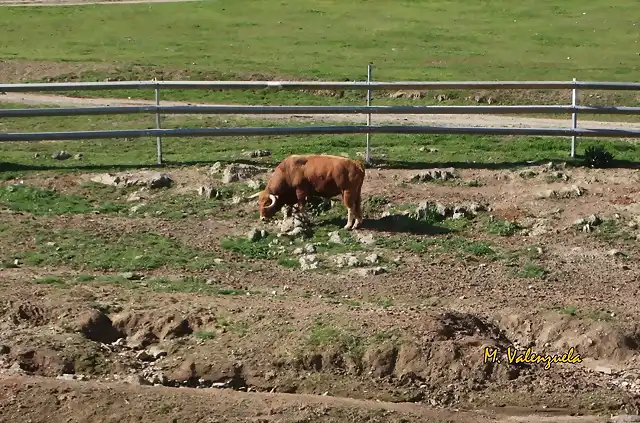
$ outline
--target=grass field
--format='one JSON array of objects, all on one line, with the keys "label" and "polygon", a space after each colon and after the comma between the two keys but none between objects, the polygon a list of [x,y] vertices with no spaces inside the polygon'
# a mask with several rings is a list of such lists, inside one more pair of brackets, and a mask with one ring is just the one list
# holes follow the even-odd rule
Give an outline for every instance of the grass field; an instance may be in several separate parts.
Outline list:
[{"label": "grass field", "polygon": [[[543,419],[525,416],[524,421],[603,423],[612,415],[640,411],[640,333],[638,329],[640,264],[639,144],[625,140],[578,139],[577,159],[569,158],[570,139],[530,137],[375,135],[371,138],[374,166],[367,167],[363,190],[364,225],[356,231],[345,231],[346,210],[341,201],[309,205],[309,224],[288,219],[260,223],[256,201],[246,199],[266,183],[272,168],[290,153],[325,153],[362,159],[366,136],[333,136],[163,139],[164,167],[156,166],[156,139],[0,143],[0,386],[8,399],[0,409],[1,421],[178,421],[461,422],[505,423],[524,413],[549,414]],[[639,57],[637,5],[630,0],[585,4],[572,0],[563,2],[359,1],[211,2],[0,8],[0,82],[150,79],[295,79],[362,80],[371,60],[376,80],[534,80],[551,79],[634,80]],[[363,102],[364,93],[298,92],[181,92],[162,92],[162,98],[209,102],[318,104]],[[155,128],[152,115],[1,119],[0,132]],[[377,93],[373,104],[475,104],[474,95],[494,96],[496,103],[569,103],[569,92],[503,93],[461,92],[439,101],[433,93]],[[173,115],[162,117],[163,128],[244,126],[309,125],[309,121]],[[554,363],[548,370],[538,363],[488,363],[484,347],[563,355],[572,347],[583,359],[578,363]],[[640,98],[635,93],[581,93],[580,103],[636,105]],[[615,158],[611,165],[595,169],[583,161],[587,147],[603,145]],[[85,95],[149,98],[150,93],[132,92],[93,92]],[[158,171],[172,180],[162,187],[146,182]],[[8,96],[0,107],[22,108]],[[64,149],[70,157],[59,161],[51,156]]]},{"label": "grass field", "polygon": [[[118,6],[90,5],[80,7],[6,8],[0,17],[0,60],[45,62],[47,79],[59,80],[151,79],[294,79],[364,80],[368,62],[375,63],[374,78],[378,80],[570,80],[574,77],[584,80],[634,80],[639,50],[634,3],[628,0],[588,4],[572,0],[560,4],[547,0],[514,4],[503,0],[473,4],[440,0],[431,2],[409,1],[234,2],[230,1],[208,1],[197,3],[134,4]],[[300,103],[339,101],[325,95],[319,100],[304,93],[225,92],[213,93],[188,91],[166,94],[167,98],[249,103]],[[523,93],[505,93],[495,95],[499,103],[522,100]],[[528,100],[557,101],[558,92],[530,94]],[[341,102],[362,101],[363,93],[346,93]],[[460,102],[469,94],[462,92],[450,100]],[[149,93],[123,93],[118,95],[149,97]],[[418,102],[433,102],[433,92]],[[569,93],[564,91],[562,100],[566,105]],[[55,63],[61,63],[59,74],[55,72]],[[38,80],[38,71],[27,77]],[[385,99],[377,97],[376,104],[383,104]],[[622,100],[634,98],[623,94]],[[586,98],[597,104],[599,99]]]}]

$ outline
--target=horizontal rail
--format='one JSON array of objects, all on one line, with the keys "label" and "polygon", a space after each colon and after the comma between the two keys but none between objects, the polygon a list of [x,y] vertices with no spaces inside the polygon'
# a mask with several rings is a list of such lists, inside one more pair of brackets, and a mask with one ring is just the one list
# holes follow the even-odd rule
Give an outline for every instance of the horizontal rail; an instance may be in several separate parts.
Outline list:
[{"label": "horizontal rail", "polygon": [[458,134],[493,135],[548,136],[571,136],[617,138],[640,138],[640,130],[604,129],[595,129],[581,128],[577,129],[555,128],[511,128],[505,127],[489,128],[467,127],[417,126],[377,126],[355,125],[354,126],[294,127],[247,127],[223,128],[169,129],[122,130],[100,131],[53,132],[11,133],[0,133],[0,142],[11,141],[75,140],[88,139],[129,138],[154,137],[158,136],[169,137],[195,137],[208,136],[215,137],[230,136],[316,135],[333,134]]},{"label": "horizontal rail", "polygon": [[209,106],[153,106],[123,106],[101,107],[62,108],[0,109],[0,118],[63,116],[137,114],[152,113],[173,114],[290,114],[422,114],[527,114],[574,113],[615,114],[631,115],[640,114],[640,107],[571,106],[559,105],[485,106],[227,106],[223,105]]},{"label": "horizontal rail", "polygon": [[135,89],[153,89],[157,88],[172,89],[239,89],[243,90],[256,89],[273,89],[296,90],[312,89],[345,90],[429,90],[456,89],[574,89],[627,90],[640,91],[640,83],[630,82],[545,81],[417,81],[381,82],[365,82],[357,81],[349,82],[327,81],[113,81],[111,82],[86,82],[40,83],[0,84],[0,92],[24,92],[47,91]]}]

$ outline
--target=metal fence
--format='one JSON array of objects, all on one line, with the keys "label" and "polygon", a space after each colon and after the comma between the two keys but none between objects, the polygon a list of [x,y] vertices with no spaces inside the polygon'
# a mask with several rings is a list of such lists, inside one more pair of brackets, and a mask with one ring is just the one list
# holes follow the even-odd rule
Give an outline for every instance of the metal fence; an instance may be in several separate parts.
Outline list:
[{"label": "metal fence", "polygon": [[[52,132],[0,133],[0,141],[32,141],[156,137],[158,163],[162,164],[162,137],[243,136],[331,134],[366,134],[366,161],[370,162],[370,134],[465,134],[488,135],[555,136],[571,136],[571,157],[575,157],[575,137],[640,138],[640,130],[577,128],[577,113],[640,115],[640,107],[577,106],[578,89],[640,91],[640,83],[621,82],[545,81],[520,82],[516,81],[424,82],[375,82],[371,80],[372,68],[369,64],[366,82],[309,82],[287,81],[156,81],[0,84],[0,92],[55,92],[84,90],[154,89],[156,106],[135,106],[56,108],[0,109],[0,118],[130,114],[139,113],[155,114],[156,129]],[[160,95],[161,89],[307,90],[312,89],[339,90],[367,90],[367,106],[160,106]],[[403,90],[480,89],[567,89],[572,91],[572,105],[470,106],[371,106],[371,92],[377,90]],[[161,129],[161,114],[297,114],[367,114],[366,125],[328,126],[205,128],[189,129]],[[445,126],[371,125],[372,114],[551,114],[555,113],[571,113],[571,126],[567,128],[450,127]]]}]

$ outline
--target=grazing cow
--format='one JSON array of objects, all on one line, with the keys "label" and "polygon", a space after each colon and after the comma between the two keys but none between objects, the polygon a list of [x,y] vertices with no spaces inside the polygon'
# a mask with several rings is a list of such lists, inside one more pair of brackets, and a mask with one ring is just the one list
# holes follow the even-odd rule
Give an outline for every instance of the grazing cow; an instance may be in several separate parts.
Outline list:
[{"label": "grazing cow", "polygon": [[361,190],[365,175],[365,169],[362,162],[338,156],[322,155],[290,155],[277,165],[265,189],[248,198],[259,197],[260,220],[268,220],[285,205],[297,205],[299,213],[303,213],[307,197],[320,197],[329,198],[341,195],[345,205],[348,210],[346,229],[357,229],[362,222],[361,199]]}]

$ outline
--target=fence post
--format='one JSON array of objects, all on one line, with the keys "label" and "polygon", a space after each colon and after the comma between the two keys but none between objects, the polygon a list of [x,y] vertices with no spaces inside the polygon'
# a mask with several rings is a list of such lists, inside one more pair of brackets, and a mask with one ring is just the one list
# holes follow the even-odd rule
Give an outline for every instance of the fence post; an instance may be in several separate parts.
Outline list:
[{"label": "fence post", "polygon": [[[157,162],[160,166],[162,163],[162,137],[158,135],[156,139],[157,151]],[[157,108],[160,104],[160,91],[159,86],[157,83],[155,86],[155,100]],[[161,129],[160,113],[156,110],[156,128]],[[154,81],[157,81],[157,78],[154,78]]]},{"label": "fence post", "polygon": [[[370,134],[368,131],[366,134],[366,144],[365,161],[367,164],[371,164],[370,149]],[[370,63],[367,68],[367,81],[370,85],[372,78],[372,64]],[[371,106],[371,91],[369,88],[367,91],[367,107]],[[367,113],[367,126],[371,126],[371,113]]]},{"label": "fence post", "polygon": [[[572,107],[575,108],[577,105],[577,95],[576,78],[573,78],[574,85],[572,91]],[[573,131],[577,129],[577,112],[575,109],[572,112],[572,123],[571,127]],[[572,135],[571,142],[571,158],[575,158],[576,135]]]}]

